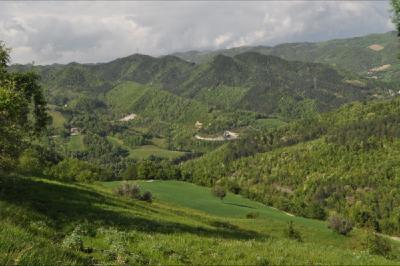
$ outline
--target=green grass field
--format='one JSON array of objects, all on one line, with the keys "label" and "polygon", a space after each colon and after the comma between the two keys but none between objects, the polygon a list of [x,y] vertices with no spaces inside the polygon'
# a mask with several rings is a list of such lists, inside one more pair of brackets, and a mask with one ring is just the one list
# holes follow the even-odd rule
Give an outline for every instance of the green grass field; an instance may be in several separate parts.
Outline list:
[{"label": "green grass field", "polygon": [[65,123],[66,119],[64,117],[61,113],[61,112],[53,110],[49,110],[49,114],[52,118],[52,125],[56,128],[62,128],[64,123]]},{"label": "green grass field", "polygon": [[[127,146],[126,146],[122,140],[115,137],[110,136],[106,136],[108,140],[115,145],[119,146],[129,151],[129,157],[133,158],[137,160],[147,159],[151,156],[155,156],[163,158],[172,159],[174,159],[184,155],[184,152],[177,151],[173,151],[161,148],[155,145],[146,145],[140,146],[134,149]],[[161,143],[161,139],[157,139],[157,143]]]},{"label": "green grass field", "polygon": [[[200,211],[208,214],[226,218],[228,217],[239,221],[250,227],[256,226],[263,229],[265,233],[279,237],[289,221],[293,221],[304,233],[304,238],[310,241],[317,239],[328,245],[355,247],[360,247],[362,231],[355,230],[351,237],[344,237],[335,233],[331,230],[327,228],[327,223],[322,221],[293,216],[274,208],[268,207],[261,203],[250,200],[239,195],[228,193],[226,197],[222,201],[212,195],[210,188],[203,187],[190,183],[178,181],[169,181],[156,180],[152,181],[135,181],[144,190],[151,191],[156,199],[171,204]],[[101,184],[108,188],[116,188],[122,181],[116,181],[114,182],[105,182]],[[250,213],[257,213],[258,219],[246,219],[246,215]]]},{"label": "green grass field", "polygon": [[76,135],[74,136],[70,136],[67,145],[68,149],[72,151],[81,151],[85,149],[85,147],[83,141],[83,135]]},{"label": "green grass field", "polygon": [[[157,182],[152,183],[140,182],[143,190],[153,190],[156,197],[153,203],[144,202],[115,195],[112,188],[118,183],[69,184],[32,177],[0,177],[0,265],[185,265],[189,264],[206,265],[247,265],[328,264],[379,265],[398,264],[398,261],[390,261],[361,250],[359,242],[362,235],[359,231],[348,237],[334,236],[327,228],[315,229],[318,233],[312,242],[308,237],[317,222],[310,220],[307,227],[295,219],[295,227],[302,233],[304,241],[300,242],[286,238],[281,230],[286,224],[285,214],[252,202],[230,195],[222,202],[212,199],[207,189],[179,182]],[[259,219],[242,219],[239,209],[251,207],[263,214]],[[189,208],[192,201],[199,201],[198,197],[205,197],[205,203]],[[318,238],[320,234],[330,235],[329,240],[322,235]],[[228,203],[247,205],[247,207],[233,205]],[[174,195],[168,199],[167,193]]]},{"label": "green grass field", "polygon": [[163,149],[154,145],[145,145],[139,147],[135,149],[132,149],[130,155],[131,157],[139,160],[148,158],[151,156],[155,156],[164,158],[173,159],[177,158],[183,155],[185,153],[178,151],[174,151]]}]

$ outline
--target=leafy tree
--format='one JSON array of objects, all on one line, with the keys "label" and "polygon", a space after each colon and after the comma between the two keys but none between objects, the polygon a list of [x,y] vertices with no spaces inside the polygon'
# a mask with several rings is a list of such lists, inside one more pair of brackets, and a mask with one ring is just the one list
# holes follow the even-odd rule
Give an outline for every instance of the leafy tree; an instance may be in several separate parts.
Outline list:
[{"label": "leafy tree", "polygon": [[137,169],[135,164],[132,164],[128,165],[124,172],[122,173],[122,177],[125,181],[126,180],[136,179],[138,175],[137,174]]},{"label": "leafy tree", "polygon": [[145,191],[141,197],[141,200],[148,202],[152,202],[153,198],[152,193],[148,191],[146,191],[146,193]]},{"label": "leafy tree", "polygon": [[223,187],[219,185],[215,185],[212,189],[212,194],[216,197],[220,199],[221,201],[225,198],[226,194],[226,189]]},{"label": "leafy tree", "polygon": [[351,222],[337,215],[333,215],[328,218],[328,227],[340,234],[345,235],[347,235],[353,228],[353,226]]},{"label": "leafy tree", "polygon": [[296,240],[300,242],[302,242],[302,238],[300,232],[296,229],[295,229],[293,225],[293,221],[290,221],[287,225],[287,226],[284,231],[284,235],[289,238],[292,239]]},{"label": "leafy tree", "polygon": [[49,122],[49,118],[46,112],[46,103],[41,88],[38,84],[38,76],[33,73],[10,73],[6,70],[9,62],[9,51],[2,42],[0,44],[0,136],[0,170],[11,170],[15,165],[15,160],[19,155],[28,145],[32,138],[37,137],[43,130]]},{"label": "leafy tree", "polygon": [[400,1],[398,0],[391,0],[391,3],[393,11],[393,22],[396,26],[399,35],[400,33]]},{"label": "leafy tree", "polygon": [[141,198],[141,194],[140,187],[136,184],[129,183],[125,182],[123,182],[118,188],[117,186],[116,192],[118,195],[125,196],[132,198],[139,199]]},{"label": "leafy tree", "polygon": [[31,149],[27,149],[19,156],[18,163],[18,171],[25,174],[41,174],[43,165],[38,155],[35,151]]},{"label": "leafy tree", "polygon": [[367,236],[364,242],[364,245],[369,252],[370,253],[376,255],[380,255],[386,257],[388,257],[392,251],[392,246],[388,239],[385,238],[381,236],[374,232],[370,232]]},{"label": "leafy tree", "polygon": [[103,169],[93,164],[73,158],[67,158],[55,165],[49,170],[47,174],[52,176],[62,181],[73,182],[91,182],[97,180],[108,180],[110,173],[107,169]]}]

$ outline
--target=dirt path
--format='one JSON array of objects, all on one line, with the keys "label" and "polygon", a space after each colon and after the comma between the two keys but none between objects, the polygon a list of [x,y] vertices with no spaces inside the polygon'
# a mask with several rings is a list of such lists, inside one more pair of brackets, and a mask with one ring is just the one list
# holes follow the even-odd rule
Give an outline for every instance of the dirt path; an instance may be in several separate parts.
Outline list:
[{"label": "dirt path", "polygon": [[124,122],[128,121],[133,120],[137,117],[137,115],[132,113],[133,114],[130,114],[118,120]]},{"label": "dirt path", "polygon": [[271,206],[268,206],[268,207],[276,210],[284,213],[289,216],[294,217],[295,217],[295,215],[281,210]]},{"label": "dirt path", "polygon": [[195,135],[195,138],[199,140],[210,141],[219,141],[234,140],[238,138],[239,138],[239,134],[231,131],[225,131],[223,135],[222,136],[212,137],[202,137],[198,135]]}]

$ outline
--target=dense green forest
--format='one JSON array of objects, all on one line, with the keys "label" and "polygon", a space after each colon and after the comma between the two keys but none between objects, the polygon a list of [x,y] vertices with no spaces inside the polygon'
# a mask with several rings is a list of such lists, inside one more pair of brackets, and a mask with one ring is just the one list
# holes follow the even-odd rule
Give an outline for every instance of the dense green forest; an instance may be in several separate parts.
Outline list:
[{"label": "dense green forest", "polygon": [[337,212],[347,217],[359,226],[372,227],[376,230],[392,234],[399,234],[399,216],[397,212],[400,202],[397,196],[400,157],[399,148],[400,131],[398,126],[400,113],[400,97],[392,100],[349,104],[334,112],[320,115],[311,120],[300,121],[270,132],[247,137],[251,138],[228,144],[198,159],[185,163],[182,167],[183,179],[205,185],[220,183],[225,184],[232,191],[302,216],[323,219],[333,212]]}]

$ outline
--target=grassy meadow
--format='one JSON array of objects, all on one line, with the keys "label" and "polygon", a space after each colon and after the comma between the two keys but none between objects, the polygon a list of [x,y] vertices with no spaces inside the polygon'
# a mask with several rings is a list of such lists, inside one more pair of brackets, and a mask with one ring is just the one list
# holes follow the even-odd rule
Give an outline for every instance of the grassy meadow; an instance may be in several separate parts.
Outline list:
[{"label": "grassy meadow", "polygon": [[[354,241],[362,237],[358,232],[348,237],[336,236],[323,226],[312,228],[318,222],[310,220],[309,225],[301,224],[299,219],[293,218],[295,225],[304,237],[303,243],[285,238],[282,231],[290,216],[230,194],[222,203],[211,198],[207,189],[178,182],[160,182],[148,183],[140,182],[143,190],[152,190],[156,199],[151,203],[117,196],[112,192],[117,183],[67,184],[34,177],[11,177],[0,180],[0,265],[53,265],[57,264],[80,265],[109,264],[114,265],[133,264],[148,265],[161,264],[165,265],[196,264],[263,265],[274,264],[356,264],[387,265],[396,263],[360,250]],[[235,210],[239,211],[243,207],[237,205],[247,205],[262,213],[258,219],[246,219],[236,215]],[[209,202],[209,206],[191,208],[185,202],[196,201],[195,196],[201,195]],[[181,194],[186,191],[186,200],[178,201],[178,196],[174,196],[175,200],[167,200],[166,193],[170,189],[170,194]],[[321,237],[312,241],[307,238],[313,232]],[[207,209],[218,209],[222,211],[213,215]]]},{"label": "grassy meadow", "polygon": [[138,160],[146,159],[152,156],[155,156],[168,159],[174,159],[184,155],[184,152],[177,151],[173,151],[166,149],[163,148],[155,144],[162,144],[162,140],[160,139],[155,139],[154,144],[146,145],[139,146],[135,148],[131,148],[124,144],[122,140],[115,137],[109,136],[107,136],[107,139],[112,143],[117,146],[119,146],[129,151],[129,157]]}]

